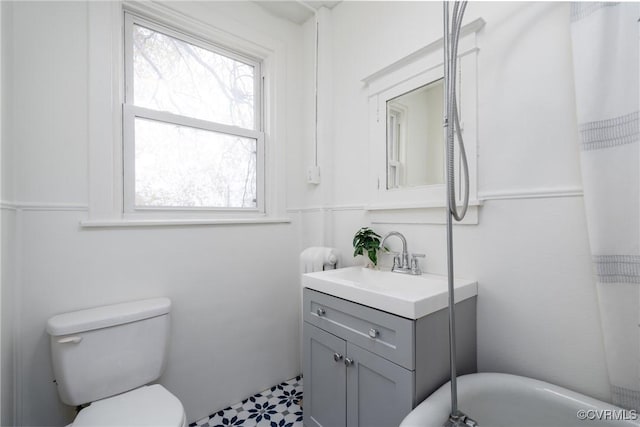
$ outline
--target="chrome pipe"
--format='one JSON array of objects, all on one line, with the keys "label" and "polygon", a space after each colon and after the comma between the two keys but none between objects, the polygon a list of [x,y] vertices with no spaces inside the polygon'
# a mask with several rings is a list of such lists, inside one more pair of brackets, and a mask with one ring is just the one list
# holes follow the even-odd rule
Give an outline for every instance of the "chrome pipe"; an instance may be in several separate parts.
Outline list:
[{"label": "chrome pipe", "polygon": [[[446,220],[447,252],[448,288],[449,298],[449,336],[451,403],[451,416],[456,417],[458,413],[457,396],[457,384],[455,324],[453,274],[453,249],[452,220],[451,202],[450,197],[447,196],[447,216]],[[450,165],[450,157],[452,154],[451,146],[453,137],[449,123],[449,119],[451,116],[451,103],[450,96],[452,92],[452,81],[450,73],[450,42],[449,19],[449,2],[443,1],[443,15],[444,35],[443,39],[444,63],[444,86],[445,90],[444,99],[444,132],[445,142],[447,146],[446,153],[446,164]],[[446,173],[446,181],[447,195],[450,195],[452,184],[451,173]],[[457,5],[454,10],[457,10]]]},{"label": "chrome pipe", "polygon": [[[476,422],[458,409],[457,390],[457,363],[455,314],[454,273],[453,246],[453,220],[461,221],[467,212],[469,194],[468,169],[462,136],[459,125],[456,98],[456,87],[457,45],[463,17],[467,2],[454,2],[452,22],[450,31],[449,3],[444,0],[443,5],[443,17],[444,33],[443,40],[444,62],[444,118],[443,123],[446,148],[446,157],[447,171],[446,175],[447,209],[446,227],[447,245],[448,304],[449,326],[451,410],[450,416],[443,426],[477,426]],[[464,202],[461,212],[457,210],[455,193],[454,158],[454,147],[456,130],[458,138],[465,177],[465,191]]]}]

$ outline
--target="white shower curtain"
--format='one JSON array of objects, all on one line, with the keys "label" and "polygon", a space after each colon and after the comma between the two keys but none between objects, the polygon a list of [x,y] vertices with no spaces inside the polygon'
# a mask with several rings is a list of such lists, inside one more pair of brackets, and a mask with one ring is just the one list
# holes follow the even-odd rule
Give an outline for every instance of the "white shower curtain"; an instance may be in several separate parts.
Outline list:
[{"label": "white shower curtain", "polygon": [[600,313],[613,402],[619,406],[640,411],[640,141],[639,118],[640,105],[639,62],[639,34],[640,2],[627,3],[573,3],[571,9],[571,25],[578,125],[579,125],[581,162],[587,222],[600,308]]}]

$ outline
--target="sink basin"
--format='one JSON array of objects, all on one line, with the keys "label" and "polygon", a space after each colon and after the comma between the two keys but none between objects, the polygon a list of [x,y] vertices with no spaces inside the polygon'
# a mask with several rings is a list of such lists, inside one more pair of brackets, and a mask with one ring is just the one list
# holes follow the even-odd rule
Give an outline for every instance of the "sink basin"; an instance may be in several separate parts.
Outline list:
[{"label": "sink basin", "polygon": [[[302,286],[321,292],[411,319],[417,319],[447,307],[448,303],[447,276],[428,274],[415,276],[370,269],[361,267],[349,267],[339,269],[303,274]],[[454,282],[455,296],[456,303],[477,295],[477,282],[470,280],[456,278]]]}]

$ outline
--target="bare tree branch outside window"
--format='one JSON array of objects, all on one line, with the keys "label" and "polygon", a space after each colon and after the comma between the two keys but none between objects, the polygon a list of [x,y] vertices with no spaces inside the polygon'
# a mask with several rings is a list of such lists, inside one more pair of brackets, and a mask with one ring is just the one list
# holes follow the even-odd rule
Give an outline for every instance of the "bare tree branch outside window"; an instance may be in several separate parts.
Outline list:
[{"label": "bare tree branch outside window", "polygon": [[[140,118],[135,118],[135,206],[241,208],[256,207],[257,191],[257,143],[255,139]],[[252,65],[139,25],[133,24],[133,70],[134,104],[140,107],[247,129],[255,129],[254,81],[256,71]]]}]

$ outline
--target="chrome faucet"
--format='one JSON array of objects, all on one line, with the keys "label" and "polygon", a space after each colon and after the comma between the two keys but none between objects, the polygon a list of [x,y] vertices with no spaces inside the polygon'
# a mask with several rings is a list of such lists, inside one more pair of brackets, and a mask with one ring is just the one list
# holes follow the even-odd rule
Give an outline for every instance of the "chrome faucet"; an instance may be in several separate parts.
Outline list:
[{"label": "chrome faucet", "polygon": [[419,264],[418,258],[424,258],[425,254],[413,254],[411,257],[411,264],[409,261],[409,254],[407,248],[407,242],[405,237],[400,233],[395,231],[391,231],[383,238],[380,244],[380,248],[384,248],[384,244],[389,237],[396,236],[402,241],[402,250],[401,254],[395,253],[394,256],[393,266],[391,271],[399,273],[417,275],[421,275],[422,273]]}]

